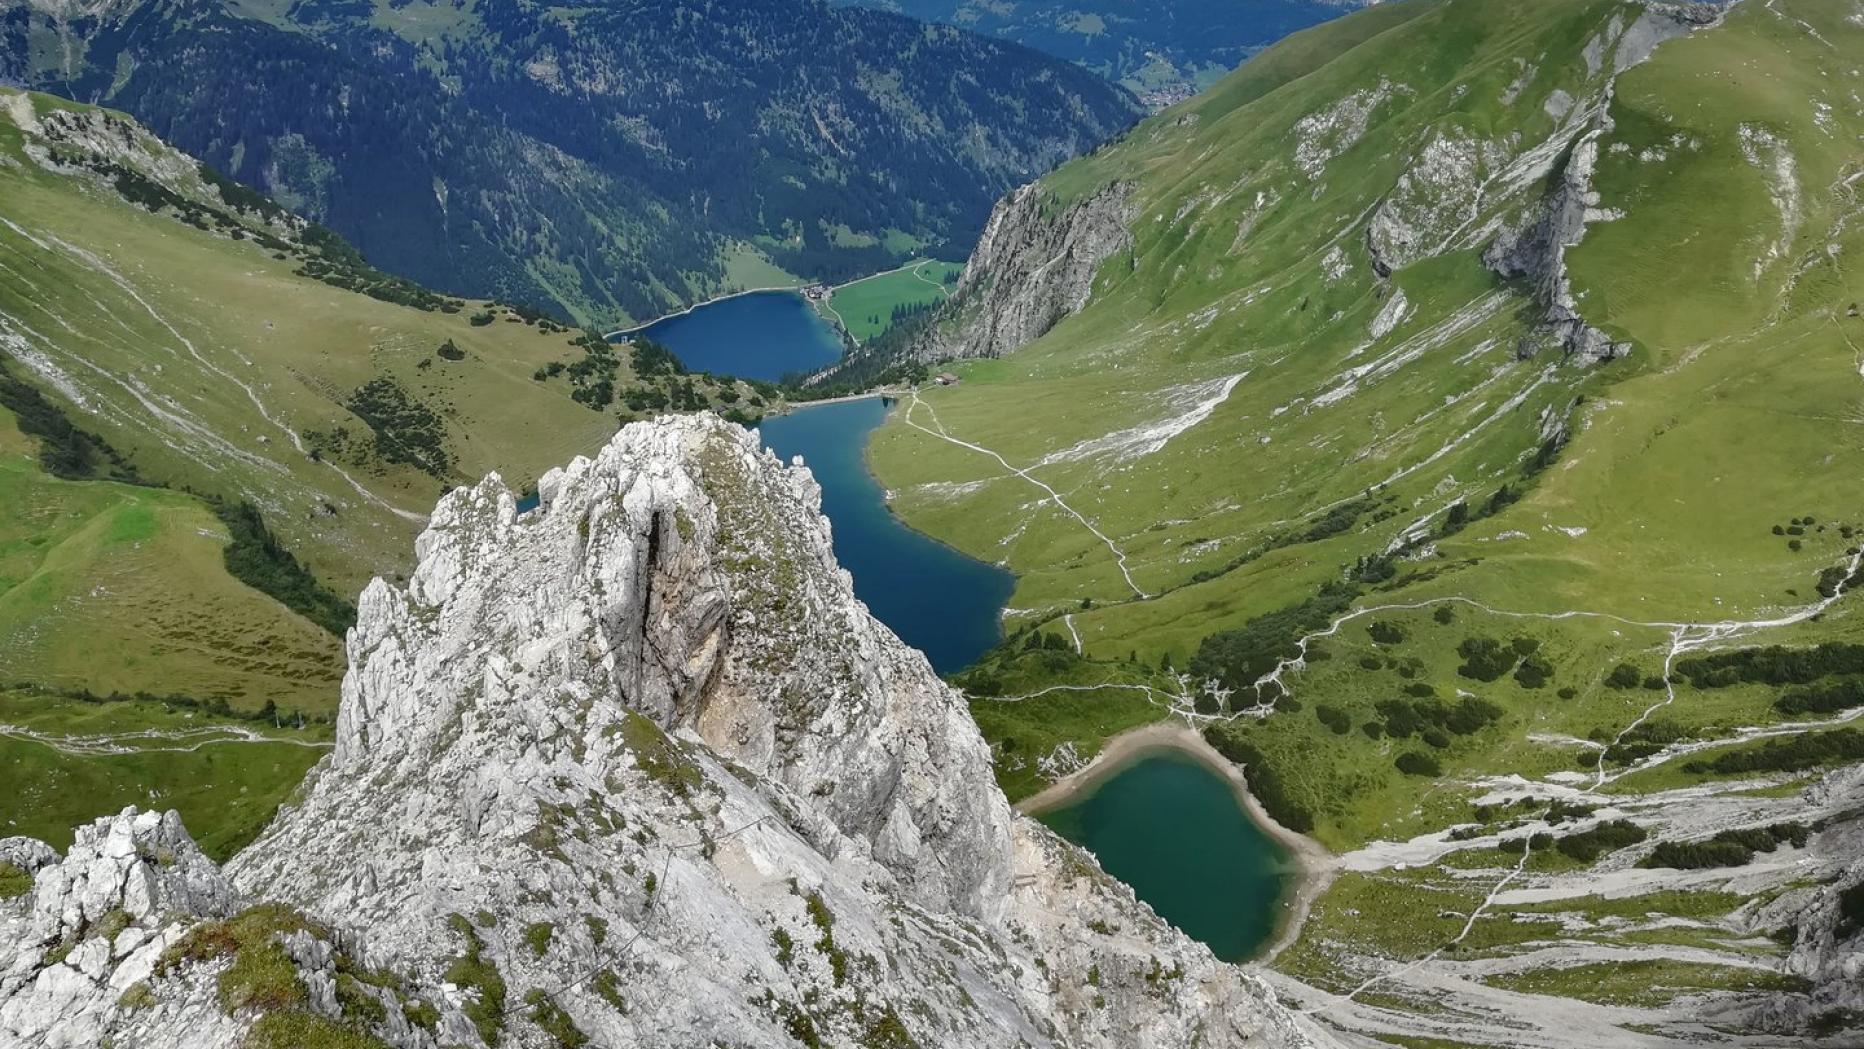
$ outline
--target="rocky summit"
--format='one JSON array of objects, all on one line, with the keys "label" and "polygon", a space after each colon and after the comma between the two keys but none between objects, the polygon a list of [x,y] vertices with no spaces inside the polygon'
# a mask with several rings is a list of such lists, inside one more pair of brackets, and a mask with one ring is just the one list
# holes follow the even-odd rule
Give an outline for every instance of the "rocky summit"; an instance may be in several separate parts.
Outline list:
[{"label": "rocky summit", "polygon": [[601,452],[542,478],[540,508],[524,513],[497,475],[440,500],[405,588],[378,579],[363,594],[348,649],[337,745],[272,825],[220,871],[195,848],[176,815],[128,810],[82,829],[65,857],[27,838],[0,841],[0,857],[34,876],[34,890],[0,904],[0,1041],[19,1046],[549,1046],[854,1045],[1299,1046],[1331,1044],[1245,970],[1223,964],[1157,918],[1075,848],[1011,809],[991,779],[988,750],[956,694],[851,595],[807,468],[781,465],[746,431],[705,415],[628,425]]}]

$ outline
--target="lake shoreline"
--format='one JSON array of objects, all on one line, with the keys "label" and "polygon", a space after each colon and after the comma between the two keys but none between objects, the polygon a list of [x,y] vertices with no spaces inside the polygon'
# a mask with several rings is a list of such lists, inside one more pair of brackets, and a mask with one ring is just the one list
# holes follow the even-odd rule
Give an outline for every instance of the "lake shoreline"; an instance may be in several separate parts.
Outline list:
[{"label": "lake shoreline", "polygon": [[784,464],[799,453],[822,489],[822,512],[830,518],[836,554],[855,582],[856,596],[902,640],[920,650],[940,675],[959,673],[1002,641],[1002,611],[1017,584],[1014,576],[996,565],[975,558],[904,523],[890,503],[887,491],[873,475],[867,455],[873,432],[886,422],[888,410],[878,402],[885,394],[873,393],[795,405],[795,410],[759,422],[760,441]]},{"label": "lake shoreline", "polygon": [[609,341],[637,334],[660,323],[690,315],[706,307],[746,296],[775,292],[789,292],[799,294],[805,283],[743,289],[723,294],[695,303],[679,310],[662,315],[646,322],[604,333],[603,340]]},{"label": "lake shoreline", "polygon": [[[869,455],[873,436],[885,422],[884,418],[862,441],[861,461],[863,470],[882,494],[883,505],[889,515],[906,529],[961,557],[999,568],[1014,575],[1003,561],[985,562],[942,538],[919,529],[893,508],[893,491],[885,487],[873,469]],[[767,414],[764,418],[781,417],[814,407],[880,398],[892,398],[896,405],[905,396],[914,391],[910,388],[882,388],[860,393],[809,401],[782,402],[778,409]],[[1003,627],[1008,607],[1007,603],[999,609],[996,619],[998,624],[997,639],[1000,644],[1004,636]],[[970,669],[974,662],[952,673]],[[805,456],[805,467],[809,465]],[[890,409],[887,418],[892,417]]]},{"label": "lake shoreline", "polygon": [[905,391],[887,388],[878,388],[864,392],[810,400],[783,400],[764,416],[777,417],[814,407],[858,401],[879,397],[901,397]]},{"label": "lake shoreline", "polygon": [[1246,779],[1236,765],[1221,755],[1195,730],[1183,724],[1160,722],[1138,727],[1110,738],[1098,754],[1085,766],[1015,805],[1017,812],[1031,817],[1072,803],[1145,758],[1165,752],[1180,753],[1199,762],[1230,784],[1240,805],[1259,828],[1289,852],[1294,868],[1281,896],[1283,906],[1277,917],[1275,934],[1265,948],[1242,964],[1267,964],[1297,939],[1314,903],[1331,883],[1337,871],[1337,858],[1316,840],[1287,828],[1274,820],[1248,790]]},{"label": "lake shoreline", "polygon": [[[769,292],[790,292],[800,295],[803,288],[819,283],[799,276],[795,283],[743,289],[720,294],[677,310],[631,326],[604,333],[604,340],[612,340],[635,334],[662,322],[691,314],[705,307],[744,296]],[[843,288],[938,261],[929,257],[909,261],[891,269],[875,272],[837,284],[822,284],[832,293]],[[836,322],[836,329],[846,335],[846,326]]]}]

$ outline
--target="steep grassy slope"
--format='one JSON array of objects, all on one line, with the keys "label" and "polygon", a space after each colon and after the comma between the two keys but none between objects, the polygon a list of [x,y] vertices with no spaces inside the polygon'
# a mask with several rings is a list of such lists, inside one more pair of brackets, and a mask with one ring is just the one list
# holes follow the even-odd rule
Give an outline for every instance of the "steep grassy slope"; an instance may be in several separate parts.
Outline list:
[{"label": "steep grassy slope", "polygon": [[627,347],[610,348],[505,309],[449,300],[368,270],[339,242],[253,197],[245,211],[226,205],[189,160],[117,116],[40,96],[7,93],[0,117],[0,182],[7,205],[0,214],[0,341],[19,372],[102,435],[151,480],[256,503],[273,531],[333,589],[353,594],[371,575],[395,571],[436,492],[494,469],[520,482],[599,444],[629,412],[627,401],[694,406],[730,399],[755,411],[756,392],[747,387],[670,373],[659,361],[638,377]]},{"label": "steep grassy slope", "polygon": [[441,3],[132,2],[75,10],[51,0],[9,0],[0,7],[0,79],[128,111],[165,139],[349,238],[375,264],[446,291],[521,301],[595,327],[647,319],[736,286],[773,284],[788,274],[839,281],[954,244],[962,255],[996,195],[1119,131],[1139,112],[1130,96],[1087,71],[1014,45],[881,12],[837,9],[809,0],[739,0],[677,5],[638,2],[549,8],[506,0]]},{"label": "steep grassy slope", "polygon": [[[1041,218],[987,240],[936,330],[960,345],[983,309],[1016,324],[1053,306],[1016,293],[1040,283],[1012,248],[1120,220],[1082,307],[1013,355],[956,365],[965,382],[911,397],[876,440],[872,462],[909,521],[1020,574],[1006,646],[965,677],[1008,788],[1025,794],[1077,766],[1113,730],[1152,718],[1183,718],[1245,769],[1270,811],[1339,852],[1342,873],[1298,942],[1276,962],[1289,993],[1345,1028],[1372,1036],[1500,1045],[1669,1044],[1748,1027],[1766,1044],[1842,1044],[1860,1028],[1852,1000],[1789,947],[1791,918],[1852,860],[1818,851],[1854,819],[1822,777],[1864,756],[1842,725],[1855,715],[1856,567],[1864,512],[1859,251],[1864,26],[1840,5],[1783,0],[1722,10],[1579,0],[1533,5],[1449,0],[1384,5],[1286,40],[1213,89],[1039,183]],[[1797,845],[1702,845],[1786,822]],[[1754,650],[1775,643],[1800,651],[1790,673]],[[1560,838],[1620,819],[1636,825],[1565,845]],[[1658,861],[1716,855],[1699,870]]]},{"label": "steep grassy slope", "polygon": [[[982,557],[1005,560],[1023,575],[1016,606],[1046,615],[1094,599],[1086,644],[1155,658],[1198,639],[1171,631],[1177,609],[1218,602],[1312,562],[1311,580],[1436,529],[1456,502],[1478,510],[1504,481],[1527,501],[1440,544],[1448,554],[1483,552],[1486,584],[1547,608],[1589,597],[1671,617],[1764,609],[1807,575],[1806,560],[1766,537],[1773,523],[1815,508],[1803,494],[1843,475],[1844,440],[1827,420],[1846,415],[1855,379],[1843,250],[1854,160],[1843,108],[1767,109],[1766,96],[1724,106],[1652,102],[1674,81],[1702,79],[1742,45],[1777,46],[1793,23],[1737,12],[1729,25],[1665,46],[1661,60],[1620,75],[1595,181],[1603,213],[1570,254],[1570,278],[1588,321],[1633,346],[1628,357],[1587,369],[1549,347],[1533,287],[1501,279],[1477,258],[1505,225],[1523,222],[1574,142],[1592,131],[1609,69],[1588,77],[1584,49],[1618,10],[1609,4],[1557,3],[1531,21],[1482,3],[1389,6],[1289,40],[1206,96],[1147,123],[1117,147],[1063,169],[1045,183],[1059,209],[1111,181],[1133,183],[1134,249],[1104,265],[1089,307],[1010,359],[970,365],[964,387],[926,392],[885,431],[873,454],[905,513]],[[928,434],[935,417],[951,434],[995,451],[1057,489],[1103,536],[1052,503],[1024,512],[1041,491],[991,458]],[[1429,205],[1417,247],[1391,248],[1376,221],[1413,197]],[[1731,468],[1719,451],[1740,456],[1747,499],[1726,506],[1713,482]],[[1713,556],[1734,574],[1715,584],[1667,551]],[[1545,478],[1534,455],[1564,430],[1577,438]],[[1798,410],[1755,427],[1756,395]],[[1780,208],[1791,206],[1796,240],[1782,244]],[[1632,567],[1656,594],[1623,594]],[[1535,536],[1512,545],[1487,542],[1513,528]],[[953,500],[944,481],[983,482]],[[1381,256],[1403,262],[1388,279],[1375,272]],[[1684,243],[1693,265],[1665,264]],[[1795,183],[1773,190],[1782,161]],[[1565,119],[1546,112],[1576,98]]]},{"label": "steep grassy slope", "polygon": [[0,411],[0,640],[0,681],[96,692],[178,694],[255,709],[269,700],[282,709],[329,712],[333,704],[341,663],[340,640],[228,575],[221,560],[227,529],[206,506],[182,493],[103,481],[66,481],[44,474],[35,449],[16,429],[10,416]]}]

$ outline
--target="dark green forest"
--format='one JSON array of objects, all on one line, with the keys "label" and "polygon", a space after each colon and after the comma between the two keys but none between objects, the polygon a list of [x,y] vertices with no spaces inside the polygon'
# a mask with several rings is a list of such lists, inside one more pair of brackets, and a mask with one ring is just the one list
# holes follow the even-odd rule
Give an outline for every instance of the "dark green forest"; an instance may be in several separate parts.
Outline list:
[{"label": "dark green forest", "polygon": [[[0,13],[0,79],[127,111],[172,143],[345,237],[374,265],[444,292],[524,303],[588,325],[656,315],[716,288],[733,243],[753,242],[780,267],[832,281],[884,268],[923,251],[963,256],[998,194],[1122,129],[1138,112],[1132,98],[1086,71],[1017,46],[876,11],[834,9],[810,0],[738,0],[674,6],[636,2],[570,10],[497,0],[449,10],[447,4],[299,0],[274,24],[210,0],[177,4],[138,1],[56,21],[27,5]],[[381,27],[424,19],[451,22],[441,34],[403,37]],[[30,57],[53,51],[83,56],[67,73]]]}]

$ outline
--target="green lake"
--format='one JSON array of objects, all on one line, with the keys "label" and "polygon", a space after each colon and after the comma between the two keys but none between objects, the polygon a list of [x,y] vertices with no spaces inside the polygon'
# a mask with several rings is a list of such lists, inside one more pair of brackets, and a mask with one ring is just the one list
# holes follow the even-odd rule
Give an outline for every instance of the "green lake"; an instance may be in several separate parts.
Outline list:
[{"label": "green lake", "polygon": [[1210,947],[1216,956],[1227,961],[1244,961],[1264,949],[1274,938],[1298,868],[1290,852],[1249,817],[1232,783],[1193,757],[1173,748],[1148,751],[1062,806],[1036,816],[1061,835],[1093,852],[1104,870],[1127,884],[1164,919]]}]

